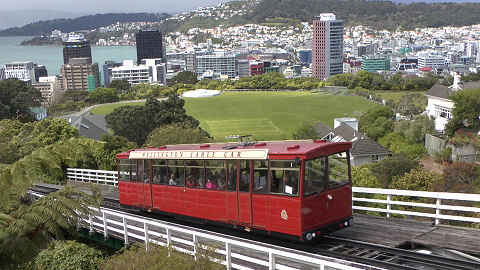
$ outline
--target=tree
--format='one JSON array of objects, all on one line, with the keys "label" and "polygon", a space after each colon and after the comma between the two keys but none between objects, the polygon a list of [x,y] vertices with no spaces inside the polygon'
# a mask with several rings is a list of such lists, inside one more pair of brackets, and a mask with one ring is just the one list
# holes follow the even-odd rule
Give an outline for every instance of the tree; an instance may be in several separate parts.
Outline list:
[{"label": "tree", "polygon": [[100,87],[89,93],[89,101],[93,103],[109,103],[118,101],[118,97],[117,90],[116,88],[104,88]]},{"label": "tree", "polygon": [[62,99],[62,102],[65,103],[69,101],[75,102],[84,101],[88,98],[89,94],[89,92],[88,91],[78,90],[69,90],[64,92]]},{"label": "tree", "polygon": [[424,143],[426,134],[433,134],[436,132],[435,128],[435,124],[434,120],[427,115],[417,115],[412,122],[406,120],[396,123],[394,131],[399,134],[403,135],[409,142],[414,143]]},{"label": "tree", "polygon": [[379,117],[383,117],[387,119],[393,120],[395,119],[395,115],[391,107],[387,106],[377,106],[375,107],[370,109],[366,112],[361,115],[359,121],[359,127],[361,131],[363,129],[361,128],[370,127]]},{"label": "tree", "polygon": [[133,141],[137,143],[137,145],[142,145],[150,131],[151,123],[147,119],[147,112],[144,106],[122,106],[117,108],[110,114],[106,115],[105,119],[108,127],[112,129],[115,135],[121,136],[126,138],[130,141]]},{"label": "tree", "polygon": [[116,170],[116,154],[123,152],[128,150],[137,148],[137,145],[133,142],[129,142],[126,138],[116,135],[104,134],[102,137],[102,142],[101,146],[97,149],[94,155],[96,159],[99,169],[106,170]]},{"label": "tree", "polygon": [[417,115],[422,113],[424,111],[427,104],[427,99],[424,94],[418,93],[410,93],[412,94],[407,94],[403,95],[395,106],[395,111],[401,115],[410,116],[410,119],[412,119],[413,115]]},{"label": "tree", "polygon": [[191,255],[182,253],[172,248],[155,245],[149,245],[147,250],[144,245],[136,244],[127,249],[121,249],[120,253],[107,259],[99,268],[102,270],[122,270],[133,269],[156,270],[184,270],[188,269],[195,270],[217,270],[223,269],[226,267],[213,261],[216,257],[211,248],[197,247],[197,252],[195,255],[196,260]]},{"label": "tree", "polygon": [[128,80],[113,80],[109,85],[110,88],[114,88],[118,91],[116,92],[126,92],[130,91],[131,87],[130,82],[129,84]]},{"label": "tree", "polygon": [[153,146],[157,147],[166,145],[179,144],[191,144],[212,142],[212,140],[207,132],[199,128],[184,127],[178,124],[167,125],[161,126],[153,130],[149,135],[147,141],[147,146]]},{"label": "tree", "polygon": [[453,136],[457,130],[463,128],[467,128],[475,131],[476,132],[480,131],[480,89],[469,89],[465,90],[459,91],[450,97],[454,103],[454,107],[452,111],[453,117],[447,124],[445,128],[445,132],[450,136]]},{"label": "tree", "polygon": [[426,153],[426,149],[423,143],[413,143],[408,140],[400,134],[392,132],[386,135],[380,139],[379,139],[378,143],[387,148],[391,151],[396,154],[403,154],[407,155],[411,159],[415,159],[423,157]]},{"label": "tree", "polygon": [[392,131],[393,131],[394,124],[393,120],[381,116],[375,120],[370,126],[364,126],[362,130],[367,136],[376,141],[377,141],[384,136]]},{"label": "tree", "polygon": [[7,79],[0,82],[0,119],[6,119],[16,117],[20,115],[29,115],[30,113],[29,107],[39,106],[42,99],[42,96],[40,91],[27,84],[24,82],[14,78]]},{"label": "tree", "polygon": [[171,85],[178,83],[185,84],[195,84],[198,82],[197,77],[197,76],[194,72],[188,71],[185,71],[181,72],[176,75],[171,79],[170,84]]},{"label": "tree", "polygon": [[425,191],[433,191],[434,184],[438,183],[441,180],[440,175],[430,171],[428,171],[422,168],[417,168],[410,171],[404,174],[403,176],[395,177],[390,187],[394,189],[406,190]]},{"label": "tree", "polygon": [[443,176],[440,182],[436,185],[435,189],[436,191],[447,192],[474,193],[478,193],[480,190],[480,166],[474,163],[466,162],[455,162],[446,166],[443,171]]},{"label": "tree", "polygon": [[5,163],[10,164],[31,153],[38,148],[71,138],[75,138],[79,137],[79,133],[77,129],[73,127],[64,119],[52,119],[48,118],[41,121],[23,124],[15,120],[4,120],[0,121],[0,163]]},{"label": "tree", "polygon": [[397,154],[390,157],[388,157],[378,162],[370,164],[370,168],[372,172],[377,178],[379,182],[381,188],[389,188],[392,181],[395,177],[402,176],[407,173],[414,169],[418,168],[420,165],[418,161],[409,159],[406,155],[402,154]]},{"label": "tree", "polygon": [[[72,187],[68,186],[63,189],[40,198],[29,205],[23,205],[11,212],[0,212],[0,267],[23,262],[30,259],[42,246],[46,242],[53,238],[60,239],[64,238],[67,232],[71,235],[76,233],[76,227],[79,220],[87,218],[89,211],[89,207],[99,207],[102,199],[100,191],[96,188],[92,189],[93,195],[89,195]],[[19,197],[22,193],[17,194]]]},{"label": "tree", "polygon": [[293,134],[293,139],[297,140],[308,139],[319,139],[319,134],[316,129],[312,126],[305,123],[303,125],[298,128],[297,129]]},{"label": "tree", "polygon": [[184,106],[185,101],[176,95],[170,95],[168,99],[163,101],[159,101],[153,98],[148,98],[144,106],[124,106],[117,108],[111,113],[106,116],[107,125],[113,130],[115,134],[126,138],[130,141],[136,142],[139,146],[143,145],[146,140],[149,133],[157,127],[176,123],[184,127],[197,128],[200,122],[191,116],[187,115]]},{"label": "tree", "polygon": [[356,187],[378,188],[380,185],[378,180],[372,173],[368,167],[369,166],[362,166],[358,167],[353,167],[351,168],[352,180],[352,185]]},{"label": "tree", "polygon": [[51,270],[55,269],[62,270],[75,270],[79,269],[92,270],[96,270],[97,268],[103,260],[102,252],[96,249],[75,241],[55,241],[50,243],[46,249],[39,253],[35,259],[35,265],[38,270]]}]

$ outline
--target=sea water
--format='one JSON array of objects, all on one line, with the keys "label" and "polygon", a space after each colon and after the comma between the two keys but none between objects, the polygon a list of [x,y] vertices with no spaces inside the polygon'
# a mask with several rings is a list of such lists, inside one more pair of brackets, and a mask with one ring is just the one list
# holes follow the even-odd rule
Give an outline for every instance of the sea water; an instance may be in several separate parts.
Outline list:
[{"label": "sea water", "polygon": [[[31,61],[39,65],[45,65],[50,76],[54,75],[61,74],[60,70],[63,63],[63,55],[62,46],[20,46],[19,44],[24,40],[30,37],[0,37],[0,68],[6,63],[17,61]],[[102,72],[102,67],[105,62],[111,60],[118,62],[122,62],[124,60],[136,60],[136,50],[135,46],[92,46],[92,61],[98,63],[100,72]]]}]

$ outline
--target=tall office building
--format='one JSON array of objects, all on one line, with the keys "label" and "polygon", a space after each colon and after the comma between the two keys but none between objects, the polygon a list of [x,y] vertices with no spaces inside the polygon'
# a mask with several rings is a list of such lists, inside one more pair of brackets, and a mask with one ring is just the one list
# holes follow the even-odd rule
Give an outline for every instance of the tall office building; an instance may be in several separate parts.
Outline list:
[{"label": "tall office building", "polygon": [[64,91],[75,90],[92,91],[100,86],[100,76],[98,67],[98,63],[89,63],[89,58],[71,58],[68,64],[62,66],[61,70],[63,82],[63,87]]},{"label": "tall office building", "polygon": [[93,63],[92,62],[92,57],[90,43],[89,41],[84,39],[84,36],[80,34],[76,35],[70,33],[67,41],[63,42],[63,52],[64,64],[68,64],[71,58],[87,58],[89,64]]},{"label": "tall office building", "polygon": [[115,67],[111,69],[112,73],[111,77],[111,81],[116,80],[126,80],[132,85],[144,83],[153,83],[157,84],[166,85],[166,64],[162,63],[162,59],[143,59],[141,65],[134,65],[134,60],[125,60],[121,66]]},{"label": "tall office building", "polygon": [[42,104],[43,107],[49,107],[57,102],[61,97],[61,87],[60,82],[56,76],[52,76],[48,77],[40,77],[39,78],[38,82],[32,84],[32,86],[36,89],[40,90],[42,94],[43,99]]},{"label": "tall office building", "polygon": [[196,72],[198,77],[202,76],[206,72],[211,72],[220,74],[228,76],[228,78],[232,79],[236,77],[236,56],[232,54],[213,54],[211,55],[206,55],[196,56]]},{"label": "tall office building", "polygon": [[343,20],[337,20],[333,13],[322,13],[313,23],[312,59],[312,75],[320,79],[325,79],[331,76],[343,73],[343,36],[344,24]]},{"label": "tall office building", "polygon": [[164,48],[163,43],[162,36],[161,32],[157,30],[153,30],[149,31],[141,31],[136,34],[137,63],[139,65],[143,59],[156,59],[161,58],[165,63]]}]

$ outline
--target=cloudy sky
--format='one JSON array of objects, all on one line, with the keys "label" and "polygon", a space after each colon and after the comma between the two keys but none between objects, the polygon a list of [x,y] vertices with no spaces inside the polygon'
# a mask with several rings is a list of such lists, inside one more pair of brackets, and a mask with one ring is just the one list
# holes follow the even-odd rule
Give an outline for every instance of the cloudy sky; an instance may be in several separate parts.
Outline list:
[{"label": "cloudy sky", "polygon": [[3,10],[44,9],[80,13],[94,13],[117,12],[166,12],[171,13],[189,11],[201,6],[212,6],[226,1],[224,0],[20,0],[0,0],[0,2]]}]

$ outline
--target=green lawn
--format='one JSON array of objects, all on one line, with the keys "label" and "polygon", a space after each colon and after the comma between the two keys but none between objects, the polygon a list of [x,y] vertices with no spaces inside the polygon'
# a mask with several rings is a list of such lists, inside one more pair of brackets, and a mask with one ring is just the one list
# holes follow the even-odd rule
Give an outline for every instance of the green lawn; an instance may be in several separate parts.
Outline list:
[{"label": "green lawn", "polygon": [[[185,107],[188,113],[200,121],[202,128],[206,130],[218,141],[226,141],[225,136],[232,135],[253,135],[258,140],[274,140],[291,139],[294,131],[304,123],[311,125],[320,121],[333,128],[333,118],[344,117],[345,113],[349,117],[357,117],[368,109],[378,105],[361,97],[310,93],[311,92],[225,92],[218,96],[209,98],[187,98]],[[99,106],[91,111],[96,114],[108,114],[121,104]],[[124,105],[140,105],[144,103],[129,103]]]},{"label": "green lawn", "polygon": [[201,122],[201,127],[214,136],[216,141],[222,141],[226,135],[243,135],[250,134],[259,140],[270,140],[291,139],[294,131],[304,123],[311,125],[320,121],[333,128],[333,118],[342,117],[346,114],[350,117],[357,117],[363,112],[377,105],[361,97],[335,95],[315,94],[308,92],[226,92],[216,97],[195,99],[191,98],[186,99],[186,111]]},{"label": "green lawn", "polygon": [[395,102],[399,101],[402,96],[406,94],[413,93],[419,93],[424,94],[427,92],[419,91],[376,91],[375,93],[383,98],[383,99],[388,100],[392,100]]},{"label": "green lawn", "polygon": [[92,113],[98,115],[104,115],[108,114],[114,110],[116,108],[121,106],[130,105],[134,106],[137,105],[143,105],[146,103],[144,102],[133,102],[131,103],[125,103],[111,104],[100,106],[97,107],[91,110]]}]

